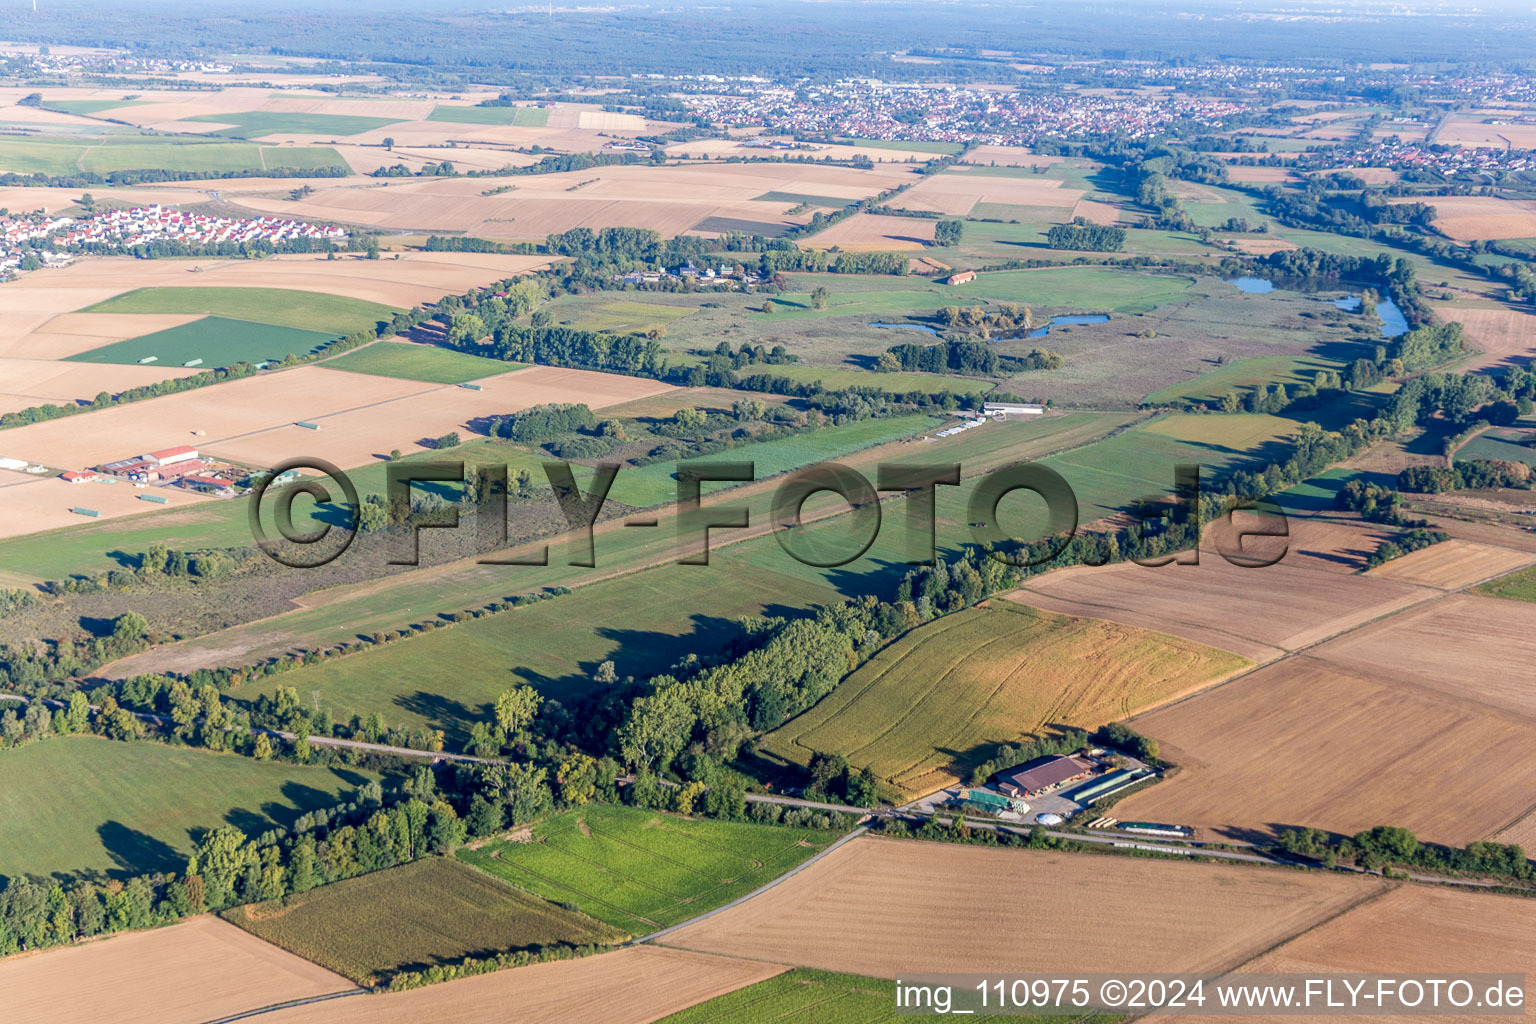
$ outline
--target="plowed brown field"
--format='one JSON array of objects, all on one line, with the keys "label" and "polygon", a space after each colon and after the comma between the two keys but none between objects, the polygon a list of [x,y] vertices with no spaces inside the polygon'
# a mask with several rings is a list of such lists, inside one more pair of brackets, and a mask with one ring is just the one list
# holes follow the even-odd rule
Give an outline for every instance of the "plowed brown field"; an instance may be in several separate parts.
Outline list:
[{"label": "plowed brown field", "polygon": [[[1323,973],[1350,972],[1441,977],[1457,973],[1507,972],[1527,975],[1526,1003],[1536,991],[1536,918],[1528,899],[1405,885],[1343,913],[1247,964],[1238,973],[1292,972],[1316,976]],[[1417,1016],[1329,1014],[1328,1020],[1380,1024],[1425,1020]],[[1435,1014],[1434,1021],[1486,1021],[1486,1016]],[[1227,1017],[1177,1017],[1179,1024],[1223,1020]],[[1248,1021],[1296,1021],[1298,1017],[1248,1017]]]},{"label": "plowed brown field", "polygon": [[1458,701],[1479,702],[1536,721],[1536,689],[1530,685],[1532,665],[1536,663],[1536,604],[1467,594],[1455,594],[1421,608],[1413,609],[1332,640],[1310,653],[1350,671],[1364,671],[1438,691]]},{"label": "plowed brown field", "polygon": [[103,940],[0,961],[0,991],[4,991],[4,1017],[17,1022],[48,1021],[64,1022],[107,1021],[118,1024],[197,1024],[300,998],[354,989],[352,982],[286,952],[214,917],[199,917],[160,929],[125,933]]},{"label": "plowed brown field", "polygon": [[1460,589],[1536,562],[1536,557],[1530,553],[1459,539],[1452,539],[1392,560],[1369,571],[1369,576],[1397,580],[1450,590]]},{"label": "plowed brown field", "polygon": [[1170,633],[1235,652],[1261,663],[1426,598],[1426,591],[1402,582],[1333,573],[1292,565],[1287,561],[1261,569],[1236,568],[1217,556],[1204,554],[1199,566],[1170,566],[1154,569],[1126,563],[1099,568],[1068,568],[1032,580],[1017,599],[1057,612],[1100,617]]},{"label": "plowed brown field", "polygon": [[1159,740],[1164,757],[1183,767],[1181,773],[1118,804],[1114,813],[1122,819],[1169,821],[1195,826],[1206,836],[1245,839],[1272,835],[1276,827],[1305,825],[1350,834],[1381,824],[1401,825],[1432,841],[1460,844],[1487,837],[1529,810],[1536,781],[1536,753],[1531,720],[1451,694],[1397,682],[1395,674],[1345,670],[1309,656],[1299,656],[1135,720],[1136,729]]},{"label": "plowed brown field", "polygon": [[1435,307],[1434,312],[1443,321],[1459,321],[1463,324],[1465,338],[1484,354],[1469,362],[1459,364],[1459,370],[1468,370],[1493,366],[1523,365],[1536,357],[1536,316],[1517,310],[1500,308]]},{"label": "plowed brown field", "polygon": [[[909,971],[1041,971],[1201,971],[1235,966],[1378,890],[1383,883],[1363,877],[927,843],[862,836],[746,903],[670,934],[661,941],[670,946],[886,978]],[[1011,890],[1027,885],[1040,901],[1012,897]]]},{"label": "plowed brown field", "polygon": [[533,965],[398,993],[354,998],[280,1010],[261,1018],[271,1024],[417,1024],[426,1020],[458,1024],[500,1024],[512,1020],[552,1024],[586,1024],[597,1019],[607,1024],[644,1024],[783,972],[783,966],[653,947],[634,947],[580,959]]}]

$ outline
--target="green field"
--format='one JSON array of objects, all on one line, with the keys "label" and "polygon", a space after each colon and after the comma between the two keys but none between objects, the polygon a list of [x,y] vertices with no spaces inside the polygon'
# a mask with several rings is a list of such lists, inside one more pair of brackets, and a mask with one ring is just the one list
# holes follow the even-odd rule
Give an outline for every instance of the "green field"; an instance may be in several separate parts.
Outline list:
[{"label": "green field", "polygon": [[587,297],[575,296],[560,298],[544,306],[557,324],[568,325],[583,330],[616,333],[642,333],[658,328],[665,328],[674,322],[696,312],[698,307],[613,299],[601,296]]},{"label": "green field", "polygon": [[624,934],[601,923],[563,909],[450,858],[430,857],[324,886],[280,900],[233,908],[221,916],[263,939],[366,986],[378,983],[400,970],[422,970],[434,964],[455,962],[467,956],[566,945],[608,944],[624,941]]},{"label": "green field", "polygon": [[1502,598],[1536,603],[1536,567],[1530,567],[1485,583],[1476,588],[1476,592]]},{"label": "green field", "polygon": [[279,168],[311,168],[346,165],[342,157],[330,147],[272,147],[243,142],[194,142],[129,135],[95,139],[69,138],[0,140],[0,171],[54,175],[68,175],[84,171],[106,174],[118,171],[156,169],[195,173],[254,172]]},{"label": "green field", "polygon": [[[763,367],[763,371],[799,383],[821,382],[829,389],[852,387],[876,387],[895,393],[915,391],[939,394],[946,392],[957,394],[983,393],[993,389],[993,382],[984,378],[901,372],[876,374],[871,371],[852,368],[838,368],[792,364]],[[893,340],[904,336],[892,331]]]},{"label": "green field", "polygon": [[810,829],[690,818],[659,812],[612,805],[590,805],[561,813],[534,827],[527,842],[492,841],[477,850],[461,849],[457,855],[468,863],[552,901],[575,904],[582,912],[630,933],[640,934],[677,924],[738,898],[787,871],[836,840],[836,834]]},{"label": "green field", "polygon": [[[942,306],[972,304],[985,300],[1015,302],[1043,308],[1136,313],[1182,297],[1195,282],[1191,277],[1092,267],[1065,267],[986,273],[971,282],[955,286],[932,284],[902,277],[857,282],[838,280],[843,275],[792,275],[793,291],[773,298],[775,313],[751,313],[753,322],[771,323],[804,319],[849,316],[929,315]],[[814,310],[809,292],[818,284],[824,284],[832,292],[825,309]]]},{"label": "green field", "polygon": [[341,136],[355,135],[399,122],[403,119],[354,115],[250,111],[201,115],[185,118],[189,122],[209,122],[232,126],[209,132],[210,135],[244,138],[256,138],[276,134],[307,134]]},{"label": "green field", "polygon": [[144,872],[179,870],[193,847],[194,833],[231,822],[255,836],[277,826],[288,826],[304,812],[335,804],[352,789],[377,778],[374,773],[258,762],[249,758],[145,742],[127,743],[91,737],[53,738],[0,753],[5,784],[0,790],[0,875],[102,872],[126,876]]},{"label": "green field", "polygon": [[390,320],[400,310],[373,302],[319,292],[268,288],[171,286],[139,288],[86,308],[80,312],[110,313],[202,314],[340,335],[374,327],[378,322]]},{"label": "green field", "polygon": [[791,437],[744,445],[702,459],[655,463],[644,467],[621,469],[610,492],[610,498],[635,507],[648,507],[677,501],[677,468],[690,462],[753,461],[755,479],[759,480],[803,466],[838,458],[849,453],[929,430],[945,422],[940,418],[924,415],[906,415],[885,419],[871,419],[830,427]]},{"label": "green field", "polygon": [[[670,564],[583,587],[574,593],[251,683],[241,694],[246,698],[289,684],[314,693],[341,717],[378,711],[388,720],[445,729],[450,746],[462,742],[472,724],[485,718],[496,695],[519,682],[531,683],[547,697],[569,701],[599,686],[591,680],[602,661],[615,660],[619,675],[643,679],[663,672],[690,653],[718,649],[737,635],[735,618],[835,601],[839,593],[828,584],[762,570],[745,577],[708,567]],[[450,578],[425,602],[422,594],[383,592],[368,604],[387,629],[470,603]],[[480,567],[480,585],[499,587],[498,594],[512,594],[546,580],[571,580],[563,544],[552,544],[549,568]],[[350,635],[364,629],[347,605],[318,609],[320,618]],[[664,525],[661,530],[625,530],[630,537],[663,534],[659,539],[671,544],[676,532]],[[600,545],[599,567],[610,566]]]},{"label": "green field", "polygon": [[513,125],[523,127],[542,127],[547,125],[550,109],[542,107],[518,106],[473,106],[438,104],[426,120],[441,122],[493,125]]},{"label": "green field", "polygon": [[1189,402],[1217,402],[1230,391],[1245,391],[1264,383],[1283,383],[1287,385],[1312,381],[1321,370],[1343,370],[1343,362],[1318,356],[1284,354],[1239,360],[1147,395],[1143,402],[1148,405],[1177,405]]},{"label": "green field", "polygon": [[327,368],[366,374],[444,384],[457,384],[489,377],[521,368],[523,364],[500,361],[432,346],[400,342],[381,341],[325,362]]},{"label": "green field", "polygon": [[1485,433],[1474,438],[1456,452],[1456,460],[1469,460],[1478,459],[1523,462],[1536,468],[1536,447],[1516,443]]},{"label": "green field", "polygon": [[[797,968],[769,979],[723,995],[661,1019],[657,1024],[837,1024],[896,1024],[909,1018],[896,1012],[895,981]],[[1023,1013],[1011,1015],[972,1014],[971,1020],[985,1024],[1045,1024],[1068,1019],[1074,1024],[1105,1024],[1118,1018],[1077,1015],[1069,1017],[1030,1016]]]},{"label": "green field", "polygon": [[148,357],[155,357],[154,366],[179,367],[198,359],[202,369],[231,366],[239,362],[280,361],[290,354],[305,356],[334,339],[334,334],[215,316],[209,316],[186,324],[108,345],[67,357],[67,361],[137,365]]},{"label": "green field", "polygon": [[995,745],[1065,726],[1089,729],[1129,716],[1247,665],[1239,656],[1153,631],[1043,612],[999,598],[987,605],[950,614],[911,631],[851,674],[818,704],[769,735],[762,749],[789,762],[806,765],[816,752],[840,753],[858,768],[866,767],[910,796],[921,796],[967,778],[970,768],[989,757]]}]

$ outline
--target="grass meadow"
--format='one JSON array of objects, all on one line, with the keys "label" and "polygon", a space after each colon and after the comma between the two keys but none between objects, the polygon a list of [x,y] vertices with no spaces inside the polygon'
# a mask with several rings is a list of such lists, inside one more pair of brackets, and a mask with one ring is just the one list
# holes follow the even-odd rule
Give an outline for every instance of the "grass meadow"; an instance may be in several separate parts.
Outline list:
[{"label": "grass meadow", "polygon": [[940,618],[909,633],[855,671],[818,704],[769,735],[763,749],[792,763],[807,764],[813,752],[840,752],[856,767],[867,766],[909,796],[923,795],[965,778],[970,768],[990,756],[993,746],[1066,725],[1089,729],[1140,711],[1247,665],[1243,658],[1187,640],[1099,620],[1056,615],[999,599]]},{"label": "grass meadow", "polygon": [[54,138],[0,139],[0,171],[61,176],[85,171],[105,174],[125,170],[162,169],[194,173],[253,172],[278,168],[311,168],[346,165],[342,157],[330,147],[269,147],[246,142],[172,140],[132,135],[97,138],[66,137]]},{"label": "grass meadow", "polygon": [[417,970],[491,952],[563,945],[609,944],[624,940],[624,933],[506,884],[451,858],[429,857],[400,866],[359,876],[278,900],[233,908],[222,915],[225,919],[267,941],[366,986],[376,984],[401,970]]},{"label": "grass meadow", "polygon": [[662,812],[612,805],[589,805],[561,813],[533,827],[526,841],[492,841],[476,849],[461,849],[457,855],[469,864],[555,902],[573,904],[586,914],[632,934],[642,934],[679,923],[740,897],[789,870],[836,840],[837,834],[812,829],[690,818]]},{"label": "grass meadow", "polygon": [[[881,419],[868,419],[785,438],[743,445],[708,457],[680,462],[662,462],[620,471],[610,492],[610,498],[635,507],[648,507],[675,502],[678,494],[677,473],[680,467],[694,462],[753,461],[755,479],[760,480],[804,466],[839,458],[852,452],[931,430],[946,421],[938,417],[915,414]],[[705,493],[724,486],[707,484]]]},{"label": "grass meadow", "polygon": [[186,324],[108,345],[69,357],[67,361],[134,365],[154,356],[155,365],[177,367],[196,361],[201,369],[231,366],[239,362],[280,361],[290,354],[304,356],[333,340],[335,334],[215,316],[209,316]]},{"label": "grass meadow", "polygon": [[306,811],[336,803],[342,795],[378,776],[370,772],[256,762],[247,757],[147,743],[126,743],[91,737],[59,737],[17,748],[4,753],[5,784],[0,790],[0,875],[99,872],[125,876],[144,872],[180,870],[198,832],[231,822],[253,835],[290,824]]},{"label": "grass meadow", "polygon": [[305,134],[343,136],[355,135],[399,122],[398,118],[310,113],[251,111],[197,115],[184,119],[191,122],[209,122],[231,126],[208,132],[212,135],[240,138],[256,138],[277,134]]},{"label": "grass meadow", "polygon": [[521,368],[524,364],[496,360],[436,347],[402,342],[381,341],[344,354],[323,364],[328,368],[372,375],[444,384],[458,384],[496,375]]},{"label": "grass meadow", "polygon": [[548,123],[549,108],[522,106],[473,106],[438,104],[426,119],[430,121],[490,125],[514,125],[522,127],[543,127]]},{"label": "grass meadow", "polygon": [[1536,603],[1536,566],[1518,571],[1483,584],[1475,589],[1480,593],[1495,597]]},{"label": "grass meadow", "polygon": [[390,320],[400,309],[349,297],[308,291],[252,287],[195,287],[167,286],[139,288],[85,308],[79,312],[135,314],[201,314],[340,335],[375,326],[378,322]]}]

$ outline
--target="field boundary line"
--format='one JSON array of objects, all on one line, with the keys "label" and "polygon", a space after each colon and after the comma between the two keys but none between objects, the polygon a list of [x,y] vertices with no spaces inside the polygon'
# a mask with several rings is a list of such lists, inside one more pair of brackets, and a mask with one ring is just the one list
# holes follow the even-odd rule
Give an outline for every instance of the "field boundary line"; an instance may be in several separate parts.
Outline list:
[{"label": "field boundary line", "polygon": [[225,1024],[289,1008],[354,996],[371,994],[369,989],[359,987],[353,989],[291,1000],[245,1011],[208,1021],[202,1024]]},{"label": "field boundary line", "polygon": [[683,922],[633,940],[625,945],[631,946],[655,942],[669,934],[741,905],[778,885],[819,861],[851,841],[867,833],[869,828],[861,825],[816,854],[752,891],[728,903]]}]

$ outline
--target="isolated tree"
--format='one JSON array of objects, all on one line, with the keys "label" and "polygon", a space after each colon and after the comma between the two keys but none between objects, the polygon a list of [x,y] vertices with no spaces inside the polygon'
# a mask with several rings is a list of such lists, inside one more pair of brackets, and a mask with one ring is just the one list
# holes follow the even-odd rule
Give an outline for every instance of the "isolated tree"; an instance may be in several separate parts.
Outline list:
[{"label": "isolated tree", "polygon": [[532,723],[542,702],[540,695],[530,686],[520,685],[502,693],[494,701],[494,711],[498,727],[507,735],[510,736],[526,728]]},{"label": "isolated tree", "polygon": [[816,288],[812,293],[811,299],[813,308],[817,310],[822,310],[826,308],[831,292],[825,285]]},{"label": "isolated tree", "polygon": [[395,141],[394,137],[387,137],[383,139],[383,144],[387,151],[392,151]]},{"label": "isolated tree", "polygon": [[615,663],[611,660],[604,660],[599,666],[593,678],[595,682],[606,684],[616,683],[618,680]]}]

